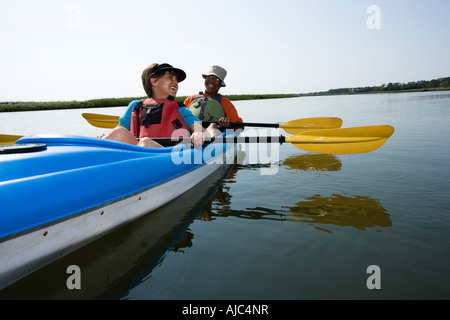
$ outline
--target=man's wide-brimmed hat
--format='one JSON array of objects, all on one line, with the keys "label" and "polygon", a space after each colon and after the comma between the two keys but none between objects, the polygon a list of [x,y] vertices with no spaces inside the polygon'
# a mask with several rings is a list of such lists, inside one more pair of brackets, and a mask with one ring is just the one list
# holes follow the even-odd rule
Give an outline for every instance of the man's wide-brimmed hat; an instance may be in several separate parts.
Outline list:
[{"label": "man's wide-brimmed hat", "polygon": [[166,71],[173,71],[176,73],[177,79],[178,82],[182,82],[186,77],[186,73],[182,70],[177,68],[175,68],[171,65],[166,63],[162,63],[164,64],[160,64],[155,67],[154,68],[151,73],[150,76],[151,77],[157,73],[158,72],[163,70]]},{"label": "man's wide-brimmed hat", "polygon": [[212,66],[211,66],[208,72],[201,75],[205,78],[206,78],[206,76],[214,75],[215,76],[221,80],[221,86],[224,87],[226,86],[224,80],[227,74],[227,71],[223,68],[219,66],[214,65]]}]

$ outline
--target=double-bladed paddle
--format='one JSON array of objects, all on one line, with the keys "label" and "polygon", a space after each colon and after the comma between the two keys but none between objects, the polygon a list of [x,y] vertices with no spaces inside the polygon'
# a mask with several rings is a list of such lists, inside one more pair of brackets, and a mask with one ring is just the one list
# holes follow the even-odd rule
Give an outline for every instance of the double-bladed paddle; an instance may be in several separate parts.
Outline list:
[{"label": "double-bladed paddle", "polygon": [[[214,137],[207,141],[207,143],[213,142],[230,143],[290,143],[302,150],[326,154],[353,154],[370,152],[382,146],[393,133],[395,129],[389,125],[377,125],[373,126],[367,126],[344,128],[328,129],[305,131],[292,136],[273,136],[263,137],[257,136],[251,137],[247,136],[243,137]],[[166,144],[184,142],[190,142],[189,138],[181,138],[153,138],[152,140],[162,144]]]},{"label": "double-bladed paddle", "polygon": [[[307,118],[292,120],[285,123],[252,123],[230,122],[230,128],[243,127],[263,127],[280,128],[284,129],[287,133],[294,134],[307,130],[318,129],[340,128],[342,125],[342,119],[335,117],[315,117],[311,118]],[[102,128],[113,128],[118,125],[119,116],[89,113],[83,113],[82,115],[91,125]],[[202,122],[209,124],[218,122]]]},{"label": "double-bladed paddle", "polygon": [[[260,136],[250,137],[212,137],[209,142],[242,143],[290,143],[301,150],[327,154],[349,154],[364,153],[372,151],[382,146],[393,133],[394,127],[387,125],[377,125],[373,126],[368,126],[344,128],[328,129],[305,131],[292,136],[258,137]],[[190,141],[190,138],[153,138],[154,141],[164,144],[178,142]],[[0,144],[4,144],[11,141],[6,139],[16,138],[21,136],[0,135]]]}]

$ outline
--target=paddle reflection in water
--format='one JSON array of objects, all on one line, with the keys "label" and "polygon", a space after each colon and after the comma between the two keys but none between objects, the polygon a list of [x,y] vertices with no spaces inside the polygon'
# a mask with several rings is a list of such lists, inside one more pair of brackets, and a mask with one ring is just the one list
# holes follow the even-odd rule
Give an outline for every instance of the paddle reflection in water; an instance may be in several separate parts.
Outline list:
[{"label": "paddle reflection in water", "polygon": [[[316,226],[316,224],[324,225],[329,224],[340,226],[351,226],[360,230],[366,230],[366,228],[381,227],[388,227],[392,226],[389,215],[386,210],[378,201],[367,196],[361,196],[355,195],[351,196],[334,194],[328,197],[317,195],[308,198],[304,201],[300,201],[294,206],[284,206],[290,214],[284,215],[284,220],[305,222],[314,226],[318,229],[328,232],[332,232],[330,230]],[[287,158],[282,164],[289,170],[320,171],[338,171],[342,169],[342,163],[336,156],[325,154],[305,154]]]},{"label": "paddle reflection in water", "polygon": [[282,164],[284,165],[286,169],[291,170],[316,171],[338,171],[342,169],[342,162],[334,155],[328,154],[306,153],[308,154],[296,155],[292,156],[284,160]]},{"label": "paddle reflection in water", "polygon": [[[384,207],[378,201],[367,196],[361,196],[357,195],[351,196],[333,194],[329,197],[324,197],[317,195],[306,199],[295,204],[295,206],[286,206],[281,210],[277,210],[261,207],[248,208],[245,210],[232,210],[226,205],[231,202],[223,196],[219,198],[214,197],[211,203],[208,204],[209,210],[202,210],[202,220],[214,220],[214,216],[226,217],[231,216],[245,219],[260,220],[258,219],[300,222],[306,223],[313,226],[317,229],[331,233],[332,231],[324,227],[324,225],[331,225],[345,227],[349,226],[366,232],[368,228],[373,228],[378,227],[383,228],[392,226],[390,215]],[[214,210],[211,210],[211,204],[215,205]],[[378,229],[376,231],[380,232],[382,230]]]},{"label": "paddle reflection in water", "polygon": [[[234,176],[236,169],[241,170],[251,170],[270,169],[273,165],[272,163],[264,164],[259,163],[255,164],[250,164],[238,164],[228,178],[226,185],[220,185],[218,190],[211,201],[204,207],[198,219],[206,221],[214,220],[214,215],[221,216],[231,216],[250,219],[284,220],[284,212],[267,208],[258,207],[254,208],[248,208],[244,211],[230,209],[231,197],[227,192],[230,183],[234,183]],[[294,155],[282,161],[280,165],[296,174],[298,170],[303,171],[312,171],[316,172],[323,171],[340,171],[343,165],[336,155],[312,153],[305,153],[307,154]],[[214,204],[214,210],[211,208]]]},{"label": "paddle reflection in water", "polygon": [[[246,208],[246,210],[234,210],[230,208],[231,196],[225,191],[230,188],[226,184],[220,186],[218,191],[210,202],[204,208],[200,216],[202,220],[215,220],[214,216],[224,217],[229,216],[256,220],[261,219],[300,222],[306,223],[320,230],[331,233],[331,230],[324,228],[324,224],[345,227],[351,227],[365,231],[369,228],[383,228],[392,226],[390,215],[378,200],[365,195],[345,195],[333,194],[329,196],[317,195],[306,198],[292,206],[283,206],[280,210],[262,207]],[[335,155],[307,153],[309,154],[297,155],[285,159],[281,165],[288,170],[298,171],[321,172],[338,171],[342,169],[342,163]],[[268,165],[238,165],[239,170],[254,170]],[[227,179],[228,184],[233,180]]]},{"label": "paddle reflection in water", "polygon": [[382,227],[392,227],[390,216],[380,203],[376,200],[366,196],[347,196],[334,194],[329,197],[324,197],[317,195],[299,202],[294,206],[285,208],[291,213],[284,216],[285,220],[304,222],[309,224],[320,230],[328,232],[333,232],[322,227],[318,227],[317,224],[322,226],[328,224],[345,227],[350,226],[365,231],[369,228]]}]

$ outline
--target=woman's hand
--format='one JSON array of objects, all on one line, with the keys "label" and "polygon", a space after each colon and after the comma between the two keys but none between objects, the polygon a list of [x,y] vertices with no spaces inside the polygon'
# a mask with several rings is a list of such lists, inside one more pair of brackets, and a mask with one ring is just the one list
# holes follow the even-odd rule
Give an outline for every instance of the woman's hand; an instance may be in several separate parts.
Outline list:
[{"label": "woman's hand", "polygon": [[206,139],[208,139],[211,137],[211,133],[207,131],[204,131],[204,130],[201,125],[200,122],[194,122],[190,128],[192,133],[190,138],[191,142],[191,146],[198,147],[203,145]]},{"label": "woman's hand", "polygon": [[197,147],[202,146],[205,140],[205,133],[203,132],[193,132],[190,138],[191,142],[191,146]]}]

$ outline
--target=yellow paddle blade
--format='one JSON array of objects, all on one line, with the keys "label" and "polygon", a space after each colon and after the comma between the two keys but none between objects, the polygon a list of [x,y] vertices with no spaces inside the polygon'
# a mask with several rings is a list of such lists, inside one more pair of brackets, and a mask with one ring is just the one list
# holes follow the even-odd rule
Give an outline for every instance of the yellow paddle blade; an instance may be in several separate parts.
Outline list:
[{"label": "yellow paddle blade", "polygon": [[15,143],[15,141],[23,137],[23,136],[18,135],[14,135],[0,134],[0,145],[16,144]]},{"label": "yellow paddle blade", "polygon": [[298,133],[310,130],[323,129],[340,128],[342,125],[342,119],[334,117],[316,117],[312,118],[306,118],[294,120],[281,124],[278,126],[283,129],[288,133],[293,134],[298,134]]},{"label": "yellow paddle blade", "polygon": [[103,128],[110,128],[110,129],[114,128],[118,125],[119,117],[119,116],[106,115],[100,114],[87,113],[83,113],[82,116],[92,125],[96,127]]},{"label": "yellow paddle blade", "polygon": [[352,154],[370,152],[382,146],[393,133],[394,127],[387,125],[377,125],[375,126],[367,126],[347,128],[330,129],[307,131],[301,133],[294,136],[286,136],[284,141],[294,144],[297,148],[308,151],[327,154]]}]

